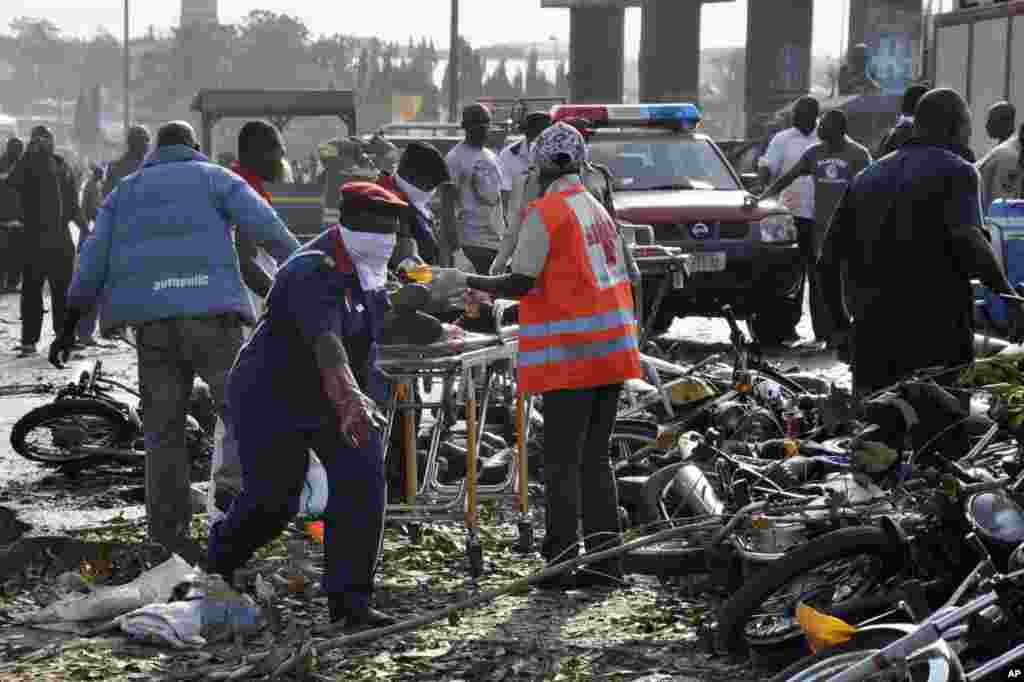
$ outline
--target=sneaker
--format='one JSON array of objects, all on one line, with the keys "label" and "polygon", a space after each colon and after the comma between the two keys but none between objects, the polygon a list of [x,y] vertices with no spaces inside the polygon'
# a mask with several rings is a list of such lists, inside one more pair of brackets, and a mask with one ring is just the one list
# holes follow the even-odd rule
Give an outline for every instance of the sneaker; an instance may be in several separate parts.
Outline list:
[{"label": "sneaker", "polygon": [[76,344],[83,347],[95,347],[100,346],[98,342],[94,337],[90,336],[88,337],[84,337],[78,340]]},{"label": "sneaker", "polygon": [[340,599],[328,596],[329,617],[333,624],[344,620],[344,629],[348,631],[388,627],[399,622],[395,617],[370,607],[354,612],[345,610]]}]

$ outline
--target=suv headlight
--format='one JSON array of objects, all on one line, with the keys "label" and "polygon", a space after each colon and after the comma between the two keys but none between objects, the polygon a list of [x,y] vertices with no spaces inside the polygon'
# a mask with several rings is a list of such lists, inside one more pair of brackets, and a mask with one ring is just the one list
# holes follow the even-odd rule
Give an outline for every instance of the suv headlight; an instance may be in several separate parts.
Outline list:
[{"label": "suv headlight", "polygon": [[758,222],[762,242],[768,243],[791,242],[797,241],[798,236],[795,222],[792,216],[787,214],[777,214],[766,217]]}]

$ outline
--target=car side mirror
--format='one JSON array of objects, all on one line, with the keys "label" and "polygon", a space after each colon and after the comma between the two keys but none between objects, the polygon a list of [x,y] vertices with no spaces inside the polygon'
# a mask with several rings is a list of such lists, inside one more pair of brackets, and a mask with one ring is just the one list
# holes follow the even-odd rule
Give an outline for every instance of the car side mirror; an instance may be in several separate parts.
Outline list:
[{"label": "car side mirror", "polygon": [[756,173],[743,173],[740,177],[743,187],[749,191],[756,192],[761,190],[761,183],[759,175]]}]

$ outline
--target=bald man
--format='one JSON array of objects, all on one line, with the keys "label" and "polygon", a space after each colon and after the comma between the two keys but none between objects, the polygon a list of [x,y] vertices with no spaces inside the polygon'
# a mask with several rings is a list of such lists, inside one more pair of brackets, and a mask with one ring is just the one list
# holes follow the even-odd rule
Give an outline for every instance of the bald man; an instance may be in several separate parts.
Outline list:
[{"label": "bald man", "polygon": [[[976,277],[995,293],[1014,293],[983,234],[978,171],[961,155],[971,135],[971,116],[965,100],[952,89],[936,89],[923,96],[916,109],[913,138],[895,152],[872,164],[853,180],[831,223],[819,266],[826,303],[834,318],[836,344],[846,348],[852,339],[854,390],[862,394],[882,389],[925,367],[961,365],[973,361],[973,295],[970,279]],[[1020,339],[1024,330],[1024,308],[1015,303],[1008,306],[1012,339]],[[842,268],[848,266],[849,311],[844,303]]]}]

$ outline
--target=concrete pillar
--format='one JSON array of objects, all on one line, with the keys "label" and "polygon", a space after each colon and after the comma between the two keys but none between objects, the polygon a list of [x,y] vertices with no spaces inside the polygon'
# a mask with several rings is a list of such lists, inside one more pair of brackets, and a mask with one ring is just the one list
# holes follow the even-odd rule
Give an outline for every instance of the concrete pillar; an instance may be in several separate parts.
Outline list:
[{"label": "concrete pillar", "polygon": [[643,8],[642,31],[639,64],[639,98],[641,102],[699,102],[699,68],[700,54],[701,0],[648,0]]},{"label": "concrete pillar", "polygon": [[624,36],[625,8],[588,7],[570,9],[570,59],[569,72],[570,100],[575,103],[621,103],[623,95],[624,61]]},{"label": "concrete pillar", "polygon": [[771,0],[749,0],[746,60],[746,105],[748,137],[761,137],[770,125],[773,114],[798,97],[808,93],[810,85],[811,49],[813,18],[813,0],[789,0],[782,2]]}]

